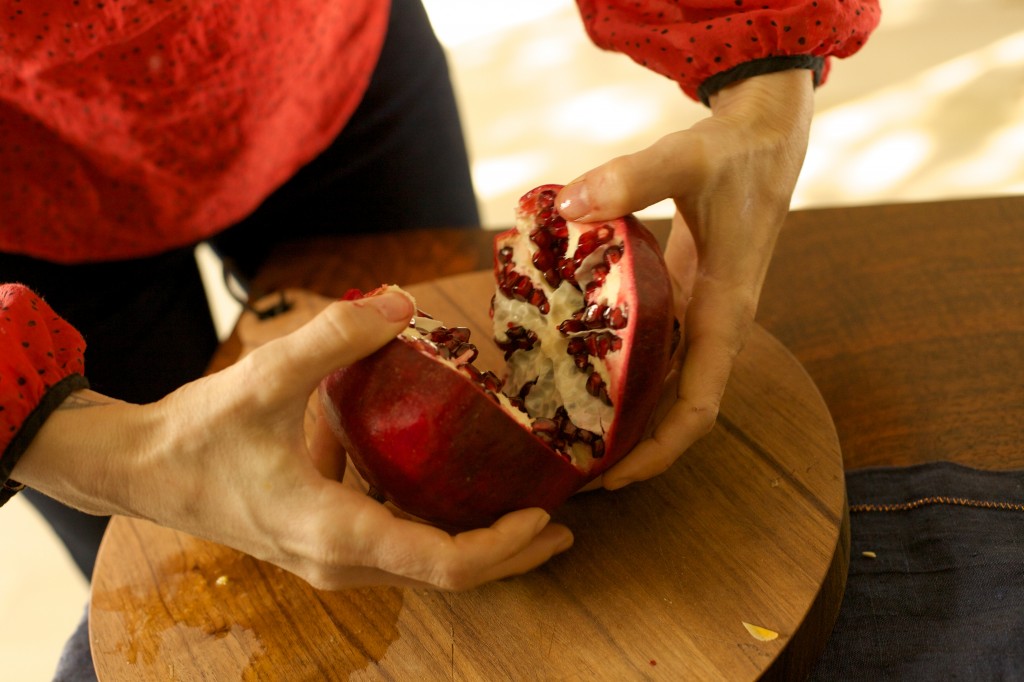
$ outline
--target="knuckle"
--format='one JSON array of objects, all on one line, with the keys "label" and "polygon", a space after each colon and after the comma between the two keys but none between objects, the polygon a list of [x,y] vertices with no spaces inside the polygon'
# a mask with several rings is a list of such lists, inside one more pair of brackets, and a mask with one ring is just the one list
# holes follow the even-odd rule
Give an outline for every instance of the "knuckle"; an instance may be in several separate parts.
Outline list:
[{"label": "knuckle", "polygon": [[477,585],[476,574],[465,562],[455,560],[439,566],[432,582],[438,587],[444,590],[454,592],[461,592],[471,589]]},{"label": "knuckle", "polygon": [[714,428],[717,422],[720,411],[720,405],[716,402],[712,403],[704,403],[696,405],[691,408],[691,412],[697,431],[703,436],[709,434]]},{"label": "knuckle", "polygon": [[353,304],[348,301],[335,301],[326,308],[321,315],[322,328],[321,332],[325,338],[331,341],[344,343],[350,340],[352,329],[351,313]]},{"label": "knuckle", "polygon": [[323,569],[323,567],[314,565],[307,568],[303,573],[299,574],[301,578],[307,582],[314,589],[326,591],[336,590],[340,587],[329,572]]}]

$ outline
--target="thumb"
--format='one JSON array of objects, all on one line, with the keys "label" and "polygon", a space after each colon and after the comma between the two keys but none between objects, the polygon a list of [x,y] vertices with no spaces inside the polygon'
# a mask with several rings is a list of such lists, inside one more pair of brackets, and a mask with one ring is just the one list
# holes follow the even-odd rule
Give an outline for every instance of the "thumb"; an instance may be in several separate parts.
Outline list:
[{"label": "thumb", "polygon": [[644,209],[664,199],[682,196],[701,173],[700,166],[702,159],[695,137],[690,131],[682,131],[665,136],[649,147],[636,153],[617,157],[587,172],[565,186],[555,200],[564,219],[583,222],[612,219]]},{"label": "thumb", "polygon": [[311,390],[323,377],[337,368],[351,364],[372,353],[397,336],[409,323],[416,311],[412,297],[404,292],[392,290],[387,292],[353,301],[339,301],[332,303],[306,324],[294,332],[267,344],[254,351],[250,358],[264,366],[264,375],[279,377],[298,388]]}]

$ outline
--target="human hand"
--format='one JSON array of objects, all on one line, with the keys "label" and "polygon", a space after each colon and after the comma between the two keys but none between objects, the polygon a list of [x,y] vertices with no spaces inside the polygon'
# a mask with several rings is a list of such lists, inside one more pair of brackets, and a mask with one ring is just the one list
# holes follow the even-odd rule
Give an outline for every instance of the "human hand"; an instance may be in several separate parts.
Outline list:
[{"label": "human hand", "polygon": [[636,211],[666,198],[672,198],[677,208],[664,254],[672,279],[677,318],[682,322],[683,342],[674,360],[669,404],[659,414],[652,434],[603,476],[602,485],[610,490],[663,473],[682,453],[714,426],[732,366],[751,330],[764,278],[803,162],[813,110],[812,72],[792,70],[750,78],[725,88],[711,99],[712,115],[687,130],[670,134],[643,151],[614,159],[565,186],[557,200],[564,218],[582,221],[608,219]]},{"label": "human hand", "polygon": [[157,403],[141,406],[115,401],[90,391],[77,392],[49,418],[17,465],[18,480],[92,514],[117,513],[151,520],[237,549],[287,569],[322,590],[373,584],[404,585],[459,590],[532,569],[571,544],[572,535],[537,508],[510,513],[490,527],[454,535],[396,515],[358,489],[338,481],[345,469],[345,455],[321,418],[310,433],[302,426],[308,398],[324,375],[369,354],[396,336],[414,314],[411,301],[398,293],[334,303],[292,334],[262,344],[231,367],[184,386]]}]

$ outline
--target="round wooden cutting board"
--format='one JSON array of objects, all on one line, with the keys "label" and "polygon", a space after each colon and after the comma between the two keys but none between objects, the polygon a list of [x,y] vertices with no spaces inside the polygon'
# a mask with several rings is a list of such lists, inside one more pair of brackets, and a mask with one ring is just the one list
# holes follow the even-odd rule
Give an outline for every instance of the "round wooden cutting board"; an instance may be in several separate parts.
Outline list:
[{"label": "round wooden cutting board", "polygon": [[[114,518],[104,539],[93,580],[90,636],[99,680],[398,680],[709,680],[798,679],[809,673],[837,617],[848,564],[848,522],[841,455],[830,415],[812,382],[794,358],[764,330],[757,327],[737,362],[716,428],[661,477],[619,491],[578,494],[554,515],[575,532],[575,547],[532,573],[458,595],[389,587],[323,593],[278,568],[226,548],[139,520]],[[485,366],[498,367],[500,351],[483,347],[490,335],[487,309],[493,286],[490,273],[479,272],[412,287],[422,308],[443,321],[469,323]]]}]

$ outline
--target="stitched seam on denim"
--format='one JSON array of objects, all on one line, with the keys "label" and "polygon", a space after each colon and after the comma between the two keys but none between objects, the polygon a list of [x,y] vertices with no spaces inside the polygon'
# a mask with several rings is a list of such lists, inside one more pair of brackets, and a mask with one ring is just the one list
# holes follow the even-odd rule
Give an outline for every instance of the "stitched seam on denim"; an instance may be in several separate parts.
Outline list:
[{"label": "stitched seam on denim", "polygon": [[848,510],[852,513],[879,512],[897,512],[910,511],[928,506],[945,505],[1008,511],[1015,511],[1024,512],[1024,503],[987,500],[979,500],[967,498],[940,496],[929,496],[907,502],[899,503],[877,504],[867,503],[850,505]]}]

